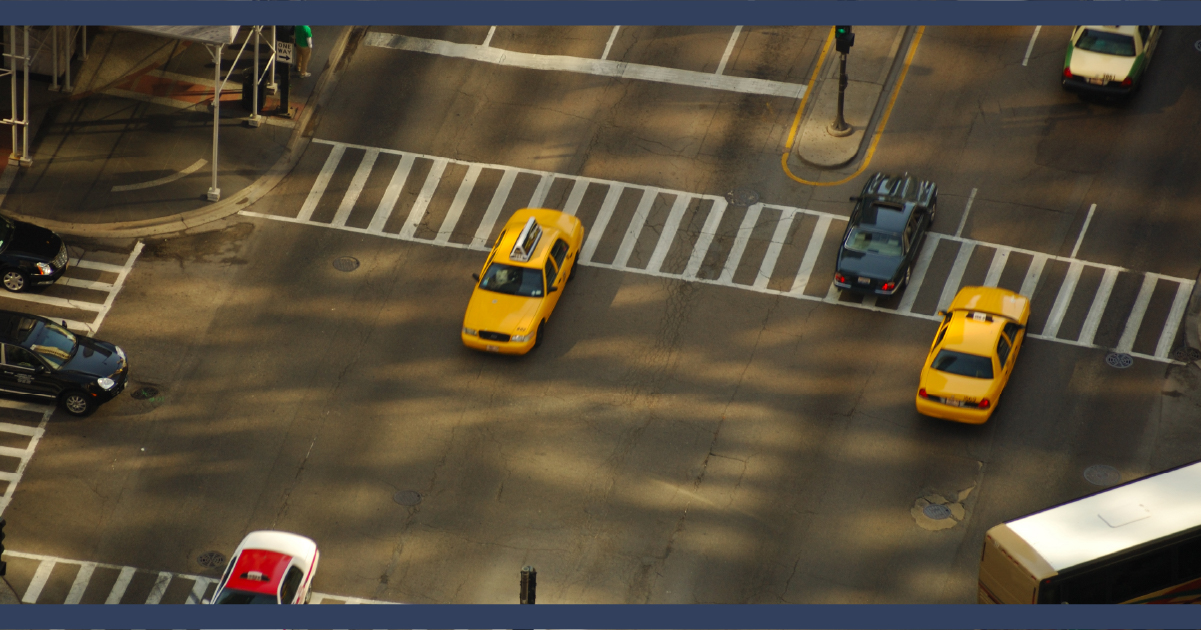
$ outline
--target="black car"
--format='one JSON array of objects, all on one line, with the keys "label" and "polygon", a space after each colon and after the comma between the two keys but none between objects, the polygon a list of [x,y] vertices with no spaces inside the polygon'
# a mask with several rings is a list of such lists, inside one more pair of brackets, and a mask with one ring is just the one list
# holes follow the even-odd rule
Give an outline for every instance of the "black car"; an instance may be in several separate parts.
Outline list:
[{"label": "black car", "polygon": [[931,182],[919,180],[906,173],[901,175],[878,173],[870,177],[860,196],[850,198],[857,203],[850,217],[838,254],[834,283],[841,289],[885,295],[892,295],[908,284],[917,255],[936,213],[937,186]]},{"label": "black car", "polygon": [[51,283],[61,277],[68,267],[68,253],[62,238],[51,230],[25,222],[0,217],[0,281],[7,290],[14,292],[22,291],[32,285]]},{"label": "black car", "polygon": [[0,391],[55,400],[70,414],[80,416],[88,415],[99,405],[112,399],[126,387],[128,376],[128,364],[124,352],[113,344],[70,332],[65,326],[39,316],[0,310]]}]

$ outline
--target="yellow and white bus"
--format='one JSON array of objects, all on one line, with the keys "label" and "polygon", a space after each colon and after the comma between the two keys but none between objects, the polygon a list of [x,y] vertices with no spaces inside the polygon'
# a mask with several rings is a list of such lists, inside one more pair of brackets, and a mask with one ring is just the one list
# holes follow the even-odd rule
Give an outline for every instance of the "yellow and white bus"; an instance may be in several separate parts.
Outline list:
[{"label": "yellow and white bus", "polygon": [[990,528],[986,535],[979,573],[978,603],[1068,604],[1163,603],[1198,603],[1201,598],[1201,460],[1123,484]]}]

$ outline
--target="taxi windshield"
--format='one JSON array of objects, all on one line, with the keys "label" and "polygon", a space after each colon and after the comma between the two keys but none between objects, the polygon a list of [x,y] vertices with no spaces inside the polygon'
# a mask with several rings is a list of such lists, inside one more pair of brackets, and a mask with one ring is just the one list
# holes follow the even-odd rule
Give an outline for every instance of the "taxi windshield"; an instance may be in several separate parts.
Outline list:
[{"label": "taxi windshield", "polygon": [[61,367],[70,358],[76,347],[76,338],[70,331],[56,324],[48,322],[38,322],[28,339],[29,343],[28,348],[41,356],[57,369]]},{"label": "taxi windshield", "polygon": [[215,602],[215,604],[278,604],[277,598],[274,596],[228,588],[223,590]]},{"label": "taxi windshield", "polygon": [[543,297],[543,270],[515,266],[498,263],[493,263],[489,267],[480,281],[479,287],[494,292],[527,297]]},{"label": "taxi windshield", "polygon": [[1112,55],[1130,57],[1135,56],[1135,45],[1132,36],[1085,29],[1077,41],[1076,47],[1088,51]]},{"label": "taxi windshield", "polygon": [[952,374],[974,378],[993,379],[993,369],[991,357],[968,354],[944,349],[940,351],[931,364],[933,369]]},{"label": "taxi windshield", "polygon": [[857,252],[877,254],[891,256],[901,256],[903,252],[900,234],[865,230],[857,227],[852,229],[847,238],[845,246],[849,250]]}]

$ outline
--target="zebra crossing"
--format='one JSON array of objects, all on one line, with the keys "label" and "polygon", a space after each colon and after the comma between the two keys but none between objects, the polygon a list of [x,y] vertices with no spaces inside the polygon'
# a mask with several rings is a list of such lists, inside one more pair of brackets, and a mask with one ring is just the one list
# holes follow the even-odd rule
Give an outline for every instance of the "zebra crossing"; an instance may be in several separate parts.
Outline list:
[{"label": "zebra crossing", "polygon": [[[188,574],[139,569],[135,567],[67,559],[15,551],[4,551],[4,559],[8,564],[8,580],[24,604],[200,604],[213,595],[219,578]],[[311,604],[384,604],[389,602],[314,592],[310,600]]]},{"label": "zebra crossing", "polygon": [[691,281],[933,320],[963,285],[1001,286],[1031,297],[1030,337],[1079,346],[1110,349],[1144,359],[1169,362],[1172,349],[1183,343],[1181,324],[1195,281],[944,234],[929,233],[907,288],[892,297],[841,294],[831,283],[835,256],[847,219],[841,215],[763,202],[736,205],[724,197],[607,180],[316,139],[310,147],[312,166],[322,163],[301,204],[282,204],[266,212],[241,211],[242,215],[326,227],[439,246],[486,251],[509,215],[521,207],[553,207],[581,218],[587,234],[579,259],[581,265]]},{"label": "zebra crossing", "polygon": [[0,485],[0,517],[4,513],[29,462],[32,458],[39,442],[44,435],[48,421],[55,408],[51,405],[0,398]]}]

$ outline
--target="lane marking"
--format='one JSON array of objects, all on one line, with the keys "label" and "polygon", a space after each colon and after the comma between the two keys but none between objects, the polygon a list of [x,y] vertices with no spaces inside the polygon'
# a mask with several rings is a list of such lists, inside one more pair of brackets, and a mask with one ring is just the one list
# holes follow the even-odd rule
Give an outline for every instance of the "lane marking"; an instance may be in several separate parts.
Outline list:
[{"label": "lane marking", "polygon": [[904,314],[911,313],[918,294],[926,276],[933,257],[942,236],[936,233],[930,233],[927,242],[923,244],[923,249],[919,256],[908,286],[904,290],[904,294],[898,306],[898,311]]},{"label": "lane marking", "polygon": [[817,220],[801,262],[798,272],[788,294],[795,296],[803,295],[814,269],[827,233],[833,219],[831,216],[820,216]]},{"label": "lane marking", "polygon": [[591,182],[586,178],[578,178],[573,185],[567,201],[563,210],[563,213],[574,217],[582,201],[587,189]]},{"label": "lane marking", "polygon": [[1118,275],[1117,271],[1110,269],[1105,271],[1087,315],[1078,339],[1081,343],[1092,345],[1102,316]]},{"label": "lane marking", "polygon": [[592,258],[622,193],[625,189],[625,186],[613,185],[608,191],[595,220],[591,231],[581,252],[579,260],[584,263],[591,262]]},{"label": "lane marking", "polygon": [[505,169],[499,184],[471,243],[472,247],[479,248],[487,248],[486,242],[489,237],[497,219],[511,191],[518,173],[517,169]]},{"label": "lane marking", "polygon": [[170,183],[187,176],[195,172],[207,164],[207,160],[202,158],[191,165],[173,174],[153,180],[136,184],[113,186],[110,192],[120,192],[145,189]]},{"label": "lane marking", "polygon": [[971,191],[962,216],[955,234],[956,237],[961,237],[965,225],[977,192],[977,188],[973,188]]},{"label": "lane marking", "polygon": [[998,247],[995,251],[988,271],[983,286],[992,287],[996,287],[1007,263],[1010,254],[1010,250]]},{"label": "lane marking", "polygon": [[1116,348],[1118,352],[1127,353],[1131,351],[1138,332],[1157,283],[1159,276],[1155,274],[1147,273],[1144,278],[1138,294],[1126,323],[1123,333]]},{"label": "lane marking", "polygon": [[55,562],[48,560],[42,560],[38,566],[25,593],[22,598],[22,603],[31,604],[36,603],[39,596],[46,583],[55,564]]},{"label": "lane marking", "polygon": [[382,233],[385,226],[393,211],[410,173],[416,157],[412,155],[403,155],[394,172],[369,225],[368,230],[374,233]]},{"label": "lane marking", "polygon": [[370,32],[363,40],[365,45],[370,46],[430,54],[504,66],[546,71],[560,71],[631,80],[638,80],[749,94],[790,98],[801,98],[808,88],[804,85],[753,78],[735,77],[686,70],[607,60],[551,55],[543,55],[479,46],[376,32]]},{"label": "lane marking", "polygon": [[616,267],[626,267],[630,257],[636,245],[650,211],[660,192],[659,188],[646,188],[630,222],[612,265]]},{"label": "lane marking", "polygon": [[1071,263],[1060,288],[1047,321],[1041,334],[1048,337],[1056,337],[1080,276],[1083,269],[1083,263],[1074,262]]},{"label": "lane marking", "polygon": [[473,165],[468,169],[444,220],[438,234],[435,239],[436,243],[440,244],[448,242],[475,185],[482,169],[482,165]]},{"label": "lane marking", "polygon": [[90,269],[112,273],[119,273],[123,270],[122,266],[100,262],[71,258],[71,266]]},{"label": "lane marking", "polygon": [[490,27],[485,40],[482,45],[484,47],[490,47],[490,43],[496,31],[496,26],[490,26]]},{"label": "lane marking", "polygon": [[81,565],[73,582],[64,604],[72,605],[77,604],[81,601],[90,580],[97,565],[89,562]]},{"label": "lane marking", "polygon": [[434,195],[448,164],[448,160],[435,160],[427,176],[423,186],[409,213],[400,233],[404,238],[413,238],[417,227],[423,219],[428,206]]},{"label": "lane marking", "polygon": [[741,25],[735,26],[735,27],[724,51],[718,67],[715,73],[717,75],[722,75],[735,46],[742,29]]},{"label": "lane marking", "polygon": [[1088,228],[1096,208],[1096,204],[1095,203],[1091,205],[1075,244],[1070,257],[1075,259],[1079,250],[1086,232]]},{"label": "lane marking", "polygon": [[173,573],[167,572],[160,572],[153,586],[144,603],[150,605],[159,604],[172,578]]},{"label": "lane marking", "polygon": [[757,276],[753,285],[757,289],[764,289],[768,286],[786,237],[796,212],[783,212],[770,241],[767,248]]},{"label": "lane marking", "polygon": [[1167,358],[1179,327],[1182,321],[1195,281],[1185,281],[1178,284],[1178,288],[1168,315],[1167,321],[1156,346],[1155,356],[1159,358]]},{"label": "lane marking", "polygon": [[748,207],[729,254],[719,279],[723,283],[732,285],[732,278],[740,262],[746,246],[753,231],[757,224],[761,211],[764,207],[764,203],[756,203]]},{"label": "lane marking", "polygon": [[184,603],[189,605],[194,604],[201,604],[205,594],[209,585],[217,581],[213,579],[197,577],[194,582],[194,586]]},{"label": "lane marking", "polygon": [[135,568],[126,566],[122,568],[105,602],[106,605],[119,604],[135,573]]},{"label": "lane marking", "polygon": [[368,150],[364,155],[333,218],[332,225],[337,226],[345,225],[365,185],[369,175],[379,154],[378,150]]},{"label": "lane marking", "polygon": [[1041,29],[1041,24],[1035,27],[1035,28],[1031,37],[1022,62],[1022,66],[1026,67],[1037,38]]},{"label": "lane marking", "polygon": [[531,208],[540,208],[544,204],[547,195],[555,177],[553,173],[548,172],[543,174],[527,206]]},{"label": "lane marking", "polygon": [[620,28],[620,26],[614,26],[612,30],[601,57],[601,60],[606,60],[611,51],[614,42]]},{"label": "lane marking", "polygon": [[57,282],[57,284],[93,290],[104,291],[110,291],[114,288],[114,284],[68,277],[61,277]]},{"label": "lane marking", "polygon": [[1033,301],[1033,295],[1036,288],[1042,272],[1048,259],[1046,255],[1039,254],[1033,257],[1029,266],[1019,293]]},{"label": "lane marking", "polygon": [[346,145],[334,145],[307,196],[303,203],[298,217],[306,221],[310,219],[326,189],[331,178],[346,149]]},{"label": "lane marking", "polygon": [[684,279],[695,280],[716,234],[717,229],[728,205],[724,198],[708,198],[712,201],[712,205],[704,223],[702,229],[694,246],[687,266],[683,274]]},{"label": "lane marking", "polygon": [[975,248],[975,243],[963,242],[957,254],[946,283],[943,288],[938,305],[938,310],[946,310],[950,305],[958,291],[969,260]]},{"label": "lane marking", "polygon": [[656,271],[660,270],[678,230],[684,214],[690,202],[690,197],[683,195],[676,195],[675,200],[663,227],[647,268]]},{"label": "lane marking", "polygon": [[105,301],[99,313],[90,326],[91,331],[98,331],[111,308],[125,281],[132,269],[137,259],[144,247],[144,243],[140,239],[135,245],[113,284],[113,289],[108,293]]}]

